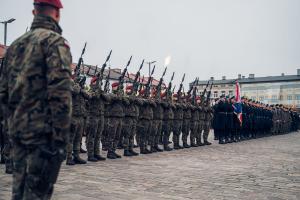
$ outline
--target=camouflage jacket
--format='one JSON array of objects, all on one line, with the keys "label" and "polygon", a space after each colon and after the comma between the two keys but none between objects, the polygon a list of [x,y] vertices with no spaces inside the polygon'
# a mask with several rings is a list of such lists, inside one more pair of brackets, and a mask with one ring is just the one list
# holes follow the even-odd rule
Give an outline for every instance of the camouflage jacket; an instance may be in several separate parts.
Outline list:
[{"label": "camouflage jacket", "polygon": [[142,106],[140,106],[139,120],[140,119],[144,119],[151,120],[153,119],[153,115],[152,102],[148,99],[143,99],[143,103],[144,102]]},{"label": "camouflage jacket", "polygon": [[19,141],[24,144],[41,144],[48,143],[50,139],[63,146],[67,143],[71,116],[71,104],[72,100],[71,91],[71,67],[72,59],[69,47],[65,39],[61,35],[62,30],[56,22],[50,17],[38,15],[34,17],[31,30],[12,43],[7,52],[5,61],[0,78],[0,97],[1,107],[7,107],[8,111],[7,116],[8,120],[9,132],[12,138]]},{"label": "camouflage jacket", "polygon": [[164,109],[162,105],[160,100],[157,99],[156,101],[156,105],[158,105],[154,108],[153,109],[153,119],[156,120],[162,120],[163,118],[164,113]]},{"label": "camouflage jacket", "polygon": [[84,89],[80,88],[79,84],[72,81],[73,85],[72,90],[72,114],[73,116],[82,117],[86,114],[86,99],[90,98],[89,97],[87,93]]},{"label": "camouflage jacket", "polygon": [[123,118],[125,116],[124,112],[123,97],[118,96],[114,94],[107,94],[107,102],[105,112],[105,116],[108,117],[112,117]]}]

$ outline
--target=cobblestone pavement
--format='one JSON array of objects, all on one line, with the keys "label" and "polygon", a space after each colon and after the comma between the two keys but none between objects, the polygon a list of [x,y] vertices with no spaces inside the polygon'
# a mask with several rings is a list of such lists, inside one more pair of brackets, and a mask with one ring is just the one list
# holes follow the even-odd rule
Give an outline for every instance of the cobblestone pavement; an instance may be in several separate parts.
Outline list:
[{"label": "cobblestone pavement", "polygon": [[[201,199],[208,200],[212,199],[281,200],[300,200],[300,132],[290,134],[264,138],[225,145],[220,145],[215,142],[210,146],[201,147],[154,154],[95,163],[90,163],[86,165],[66,167],[64,164],[52,199],[58,200],[97,200],[118,200],[122,199],[139,200],[161,199],[166,200]],[[0,166],[0,199],[10,199],[11,186],[11,177],[3,174],[3,166]]]}]

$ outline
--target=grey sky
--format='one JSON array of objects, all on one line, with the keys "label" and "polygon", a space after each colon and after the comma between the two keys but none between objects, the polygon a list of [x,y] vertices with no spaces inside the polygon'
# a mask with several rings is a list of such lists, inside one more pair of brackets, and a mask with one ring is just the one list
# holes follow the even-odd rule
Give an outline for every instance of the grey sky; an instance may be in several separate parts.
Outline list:
[{"label": "grey sky", "polygon": [[[135,72],[142,59],[158,61],[155,76],[160,76],[163,70],[164,58],[170,54],[172,57],[166,81],[170,78],[172,71],[176,71],[177,85],[184,72],[187,72],[186,83],[198,76],[203,80],[213,76],[219,79],[224,75],[234,79],[240,73],[247,76],[251,72],[257,76],[278,75],[282,72],[289,74],[295,74],[300,65],[300,0],[295,0],[62,0],[63,5],[61,25],[64,31],[63,35],[70,41],[74,61],[77,62],[83,43],[87,41],[88,45],[84,61],[88,64],[102,64],[109,50],[113,49],[111,64],[114,67],[124,67],[130,55],[134,56],[130,71]],[[26,27],[31,25],[32,17],[31,13],[32,7],[32,0],[0,0],[0,20],[8,19],[14,17],[16,21],[9,25],[8,38],[9,43],[25,32]],[[3,25],[1,29],[0,41],[3,41]],[[142,72],[147,73],[146,66]]]}]

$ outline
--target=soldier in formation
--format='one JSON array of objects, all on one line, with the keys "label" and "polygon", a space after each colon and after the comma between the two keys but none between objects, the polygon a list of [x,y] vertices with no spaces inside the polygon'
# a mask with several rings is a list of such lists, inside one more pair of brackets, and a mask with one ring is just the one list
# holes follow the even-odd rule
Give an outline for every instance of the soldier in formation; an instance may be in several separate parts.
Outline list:
[{"label": "soldier in formation", "polygon": [[229,98],[230,97],[221,96],[216,102],[213,108],[214,110],[213,128],[214,128],[215,139],[219,141],[220,144],[224,144],[263,137],[267,136],[274,135],[289,133],[293,131],[297,131],[299,128],[299,114],[291,109],[279,104],[274,105],[270,105],[242,97],[242,103],[241,101],[242,111],[242,120],[238,120],[238,115],[234,111],[235,97]]}]

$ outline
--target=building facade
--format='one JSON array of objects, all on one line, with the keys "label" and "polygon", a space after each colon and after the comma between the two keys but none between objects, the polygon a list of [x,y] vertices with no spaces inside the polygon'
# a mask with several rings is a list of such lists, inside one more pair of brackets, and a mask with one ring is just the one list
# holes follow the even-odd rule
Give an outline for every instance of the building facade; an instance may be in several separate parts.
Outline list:
[{"label": "building facade", "polygon": [[[223,76],[221,80],[215,80],[211,76],[210,82],[214,83],[211,94],[211,98],[216,99],[222,95],[231,96],[235,96],[235,82],[236,80],[240,83],[241,91],[242,96],[246,96],[247,98],[262,102],[268,104],[282,104],[300,108],[300,69],[298,69],[296,75],[286,75],[262,77],[257,77],[256,78],[254,74],[250,74],[248,78],[239,75],[237,79],[226,79],[227,78]],[[207,84],[207,81],[199,81],[197,85],[198,91],[203,91]]]}]

